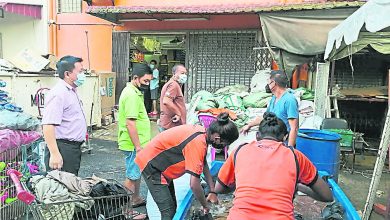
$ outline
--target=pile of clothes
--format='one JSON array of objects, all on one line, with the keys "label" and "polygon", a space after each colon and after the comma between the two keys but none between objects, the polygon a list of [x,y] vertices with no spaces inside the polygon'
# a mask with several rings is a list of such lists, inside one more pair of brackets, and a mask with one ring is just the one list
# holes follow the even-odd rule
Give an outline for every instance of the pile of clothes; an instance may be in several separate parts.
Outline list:
[{"label": "pile of clothes", "polygon": [[131,211],[130,193],[121,185],[115,181],[109,181],[95,176],[85,179],[78,177],[73,174],[56,170],[47,173],[34,175],[28,180],[27,185],[30,191],[35,194],[36,198],[35,209],[43,219],[62,219],[66,220],[77,219],[89,219],[108,218],[125,215],[128,211],[125,206],[128,205]]},{"label": "pile of clothes", "polygon": [[[0,90],[0,157],[0,161],[13,161],[20,152],[21,146],[25,146],[29,147],[33,143],[41,138],[41,134],[39,131],[40,123],[38,119],[28,114],[24,113],[22,109],[14,104],[10,103],[11,98],[7,92],[1,89]],[[4,81],[0,80],[0,88],[6,87],[7,83]]]},{"label": "pile of clothes", "polygon": [[[22,108],[15,105],[11,103],[10,104],[11,98],[9,95],[9,93],[1,89],[0,90],[0,110],[4,110],[5,109],[14,112],[23,112]],[[1,80],[0,81],[0,88],[2,88],[6,87],[6,82]]]}]

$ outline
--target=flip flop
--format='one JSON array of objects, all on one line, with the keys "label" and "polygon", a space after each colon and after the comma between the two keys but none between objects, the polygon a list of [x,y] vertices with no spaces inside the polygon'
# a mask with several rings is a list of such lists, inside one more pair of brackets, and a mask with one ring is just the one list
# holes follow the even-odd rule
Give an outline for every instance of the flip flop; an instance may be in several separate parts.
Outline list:
[{"label": "flip flop", "polygon": [[133,210],[134,211],[127,210],[129,211],[124,211],[126,212],[122,214],[124,214],[126,219],[129,219],[127,218],[134,220],[144,220],[148,219],[148,218],[147,214],[141,213],[137,211]]},{"label": "flip flop", "polygon": [[132,207],[135,208],[143,206],[147,205],[146,204],[146,200],[144,199],[143,198],[141,202],[136,204],[132,204]]},{"label": "flip flop", "polygon": [[148,218],[147,214],[142,213],[135,211],[133,211],[131,215],[131,219],[136,220],[144,220],[148,219]]}]

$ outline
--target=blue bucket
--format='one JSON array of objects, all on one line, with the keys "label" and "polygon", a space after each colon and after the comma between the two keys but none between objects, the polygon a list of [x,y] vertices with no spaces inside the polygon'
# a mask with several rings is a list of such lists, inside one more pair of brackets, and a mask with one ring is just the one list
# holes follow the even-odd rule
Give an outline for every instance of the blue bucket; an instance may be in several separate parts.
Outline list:
[{"label": "blue bucket", "polygon": [[325,171],[331,175],[333,175],[333,179],[338,183],[338,177],[340,165],[340,144],[341,136],[336,133],[322,130],[308,129],[299,129],[298,136],[296,142],[297,149],[310,159],[311,162],[316,166],[317,170],[321,171]]}]

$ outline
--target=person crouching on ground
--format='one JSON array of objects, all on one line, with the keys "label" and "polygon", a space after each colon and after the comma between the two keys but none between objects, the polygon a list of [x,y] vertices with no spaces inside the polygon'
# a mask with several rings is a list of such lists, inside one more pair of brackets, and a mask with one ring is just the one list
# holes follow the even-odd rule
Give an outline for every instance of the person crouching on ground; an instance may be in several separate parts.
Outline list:
[{"label": "person crouching on ground", "polygon": [[233,206],[230,210],[228,219],[232,220],[241,219],[251,220],[264,219],[270,219],[274,220],[283,219],[294,219],[293,199],[297,188],[311,197],[322,202],[329,202],[333,201],[333,197],[328,185],[322,178],[318,178],[318,173],[314,165],[299,151],[287,146],[283,143],[287,137],[288,132],[285,123],[273,113],[266,112],[263,117],[257,135],[257,140],[245,145],[238,147],[229,157],[221,168],[219,172],[215,190],[216,193],[227,193],[235,188]]},{"label": "person crouching on ground", "polygon": [[[203,212],[207,214],[210,208],[207,202],[218,203],[218,199],[214,191],[214,185],[206,159],[208,144],[217,149],[221,149],[238,139],[239,133],[235,124],[229,120],[228,113],[222,113],[217,117],[217,121],[213,122],[207,130],[203,126],[197,125],[183,125],[172,128],[161,133],[151,140],[147,145],[137,156],[135,160],[142,172],[142,175],[149,189],[151,194],[161,213],[161,220],[171,220],[175,214],[176,208],[176,199],[173,184],[173,180],[178,178],[185,173],[191,174],[190,182],[190,186],[196,198],[203,207]],[[210,188],[210,192],[206,200],[200,181],[200,176],[203,173]]]}]

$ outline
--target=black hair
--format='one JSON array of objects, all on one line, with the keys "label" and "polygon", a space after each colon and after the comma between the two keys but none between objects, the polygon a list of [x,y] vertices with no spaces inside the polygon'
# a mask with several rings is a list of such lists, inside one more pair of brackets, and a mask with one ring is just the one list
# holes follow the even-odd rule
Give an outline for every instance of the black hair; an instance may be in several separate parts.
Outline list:
[{"label": "black hair", "polygon": [[209,136],[217,132],[220,136],[221,140],[228,142],[229,145],[239,138],[239,133],[236,125],[230,120],[229,119],[229,114],[226,112],[222,112],[224,113],[220,113],[217,117],[217,120],[212,123],[209,127],[207,131],[208,135]]},{"label": "black hair", "polygon": [[176,72],[178,68],[178,67],[183,66],[181,67],[186,67],[182,64],[177,64],[173,66],[172,71],[173,76]]},{"label": "black hair", "polygon": [[57,62],[56,66],[57,70],[57,74],[59,75],[59,78],[64,79],[65,77],[65,72],[67,71],[71,72],[73,71],[75,67],[75,63],[84,61],[82,59],[82,58],[72,56],[68,55],[63,57]]},{"label": "black hair", "polygon": [[285,123],[274,114],[275,113],[269,112],[265,112],[263,116],[263,120],[261,122],[259,126],[259,133],[260,139],[267,137],[274,138],[279,141],[283,141],[283,139],[288,132]]},{"label": "black hair", "polygon": [[153,59],[153,60],[150,61],[151,64],[153,62],[156,66],[157,62],[157,61]]},{"label": "black hair", "polygon": [[271,75],[270,78],[271,79],[275,81],[275,83],[281,87],[286,88],[289,83],[289,80],[286,74],[281,70],[272,70],[270,74]]},{"label": "black hair", "polygon": [[140,77],[138,78],[145,76],[143,75],[150,74],[151,76],[152,72],[152,71],[148,65],[144,63],[137,63],[135,64],[134,64],[132,73],[131,77],[132,75],[131,79],[135,78],[133,77],[135,76]]}]

